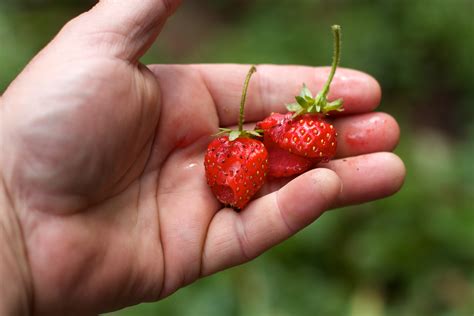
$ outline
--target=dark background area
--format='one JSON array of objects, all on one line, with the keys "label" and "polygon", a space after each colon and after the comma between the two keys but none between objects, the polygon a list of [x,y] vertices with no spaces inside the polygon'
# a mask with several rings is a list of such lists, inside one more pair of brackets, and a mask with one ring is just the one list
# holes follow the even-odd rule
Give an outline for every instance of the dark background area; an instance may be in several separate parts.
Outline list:
[{"label": "dark background area", "polygon": [[[408,174],[404,188],[395,196],[368,204],[328,212],[316,223],[253,262],[199,281],[165,300],[154,304],[145,304],[110,314],[114,316],[151,315],[309,315],[400,316],[419,315],[474,316],[474,21],[474,0],[399,0],[395,1],[347,0],[204,0],[185,3],[171,19],[157,42],[143,60],[147,63],[258,63],[328,65],[331,60],[332,39],[329,30],[330,25],[338,23],[343,26],[343,47],[342,66],[359,69],[371,74],[380,81],[385,93],[379,111],[391,113],[401,124],[402,136],[397,153],[406,162]],[[64,0],[0,0],[0,92],[4,91],[21,69],[55,34],[68,19],[91,7],[94,1]]]}]

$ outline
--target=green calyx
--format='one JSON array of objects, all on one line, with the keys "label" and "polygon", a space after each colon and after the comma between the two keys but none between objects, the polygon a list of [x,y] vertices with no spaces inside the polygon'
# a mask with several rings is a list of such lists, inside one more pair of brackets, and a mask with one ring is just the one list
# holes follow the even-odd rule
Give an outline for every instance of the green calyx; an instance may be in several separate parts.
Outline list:
[{"label": "green calyx", "polygon": [[234,130],[227,128],[219,128],[220,132],[214,135],[215,136],[229,135],[229,141],[233,141],[240,137],[262,137],[261,133],[264,131],[258,130],[253,130],[249,131],[243,129],[244,119],[244,109],[247,96],[247,93],[250,80],[253,74],[257,71],[256,66],[252,65],[246,77],[244,84],[243,91],[241,99],[240,108],[238,127],[238,130]]},{"label": "green calyx", "polygon": [[245,137],[249,138],[254,137],[262,137],[263,130],[241,130],[243,131],[228,129],[230,128],[219,128],[220,132],[214,135],[215,136],[229,135],[229,141],[233,141],[240,137]]},{"label": "green calyx", "polygon": [[339,99],[331,102],[328,101],[327,97],[329,93],[331,83],[334,77],[335,73],[340,61],[341,39],[341,27],[335,24],[332,28],[334,39],[334,52],[331,70],[328,79],[323,88],[314,98],[312,94],[304,83],[300,95],[295,97],[296,103],[287,104],[287,108],[290,112],[294,112],[293,118],[309,113],[318,114],[326,114],[332,111],[343,111],[343,100]]}]

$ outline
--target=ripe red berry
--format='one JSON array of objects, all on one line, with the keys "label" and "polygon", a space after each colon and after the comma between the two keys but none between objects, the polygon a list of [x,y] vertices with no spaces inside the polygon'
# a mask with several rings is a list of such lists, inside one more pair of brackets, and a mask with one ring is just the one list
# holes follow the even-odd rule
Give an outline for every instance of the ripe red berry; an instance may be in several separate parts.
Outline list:
[{"label": "ripe red berry", "polygon": [[252,66],[247,76],[244,86],[240,108],[239,125],[239,129],[235,131],[228,129],[221,129],[220,134],[229,134],[215,139],[208,145],[204,163],[207,182],[212,191],[219,201],[226,205],[241,209],[248,203],[253,195],[263,186],[268,170],[268,153],[264,145],[261,141],[251,138],[253,137],[262,137],[258,132],[243,130],[244,115],[244,107],[249,81],[256,68]]},{"label": "ripe red berry", "polygon": [[204,162],[206,173],[207,182],[216,197],[224,204],[240,209],[244,207],[255,193],[263,186],[265,177],[268,169],[268,154],[262,142],[254,139],[241,137],[231,142],[228,136],[222,136],[213,140],[208,147]]},{"label": "ripe red berry", "polygon": [[293,175],[300,174],[308,170],[313,166],[313,162],[309,159],[290,153],[285,150],[280,148],[277,144],[273,142],[271,138],[266,135],[264,139],[264,144],[267,149],[268,153],[269,166],[268,167],[268,175],[272,177],[288,177]]},{"label": "ripe red berry", "polygon": [[335,156],[337,143],[335,127],[325,119],[318,115],[306,114],[294,119],[290,119],[286,125],[286,130],[279,139],[273,139],[281,148],[303,157],[313,158],[313,161],[320,161],[327,162]]},{"label": "ripe red berry", "polygon": [[295,98],[297,102],[286,106],[290,112],[284,114],[274,113],[257,124],[257,128],[263,130],[266,144],[269,151],[270,168],[269,175],[275,177],[289,176],[300,174],[319,162],[327,162],[335,156],[337,145],[337,132],[326,116],[333,111],[343,111],[341,99],[330,102],[327,98],[330,86],[338,65],[340,57],[340,26],[332,26],[335,44],[334,55],[331,72],[323,89],[314,97],[304,84],[300,95]]}]

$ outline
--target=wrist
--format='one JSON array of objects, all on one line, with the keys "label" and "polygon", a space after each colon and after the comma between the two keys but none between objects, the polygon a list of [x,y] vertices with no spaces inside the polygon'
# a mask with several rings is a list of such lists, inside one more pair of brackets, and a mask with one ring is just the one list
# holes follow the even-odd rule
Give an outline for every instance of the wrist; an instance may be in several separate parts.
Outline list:
[{"label": "wrist", "polygon": [[0,173],[0,281],[0,315],[30,315],[32,299],[31,282],[28,263],[26,254],[20,225],[10,200],[2,178]]}]

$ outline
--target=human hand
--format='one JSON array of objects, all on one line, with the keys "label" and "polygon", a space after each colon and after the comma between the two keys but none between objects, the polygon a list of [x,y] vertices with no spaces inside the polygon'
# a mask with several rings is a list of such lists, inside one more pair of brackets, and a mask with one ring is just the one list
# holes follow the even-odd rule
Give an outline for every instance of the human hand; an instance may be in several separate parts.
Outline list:
[{"label": "human hand", "polygon": [[[339,68],[332,86],[331,98],[344,98],[346,111],[334,122],[340,133],[338,158],[289,182],[281,180],[271,182],[262,190],[262,194],[239,213],[222,208],[205,183],[203,159],[209,136],[217,131],[218,126],[234,125],[237,119],[242,82],[249,67],[244,65],[142,65],[138,61],[157,36],[167,17],[178,6],[178,1],[152,0],[141,1],[103,0],[93,9],[67,24],[61,32],[29,65],[0,98],[0,204],[2,222],[16,229],[8,229],[9,238],[22,241],[13,251],[19,258],[23,290],[27,294],[27,309],[36,314],[89,314],[113,310],[141,302],[158,300],[201,277],[250,260],[312,222],[326,209],[373,200],[396,192],[404,179],[404,164],[390,152],[398,142],[399,130],[394,118],[382,113],[370,113],[380,102],[380,88],[375,80],[363,73]],[[247,122],[256,122],[273,111],[284,111],[284,105],[299,89],[302,81],[313,87],[323,86],[329,68],[260,65],[250,85],[246,116]]]}]

